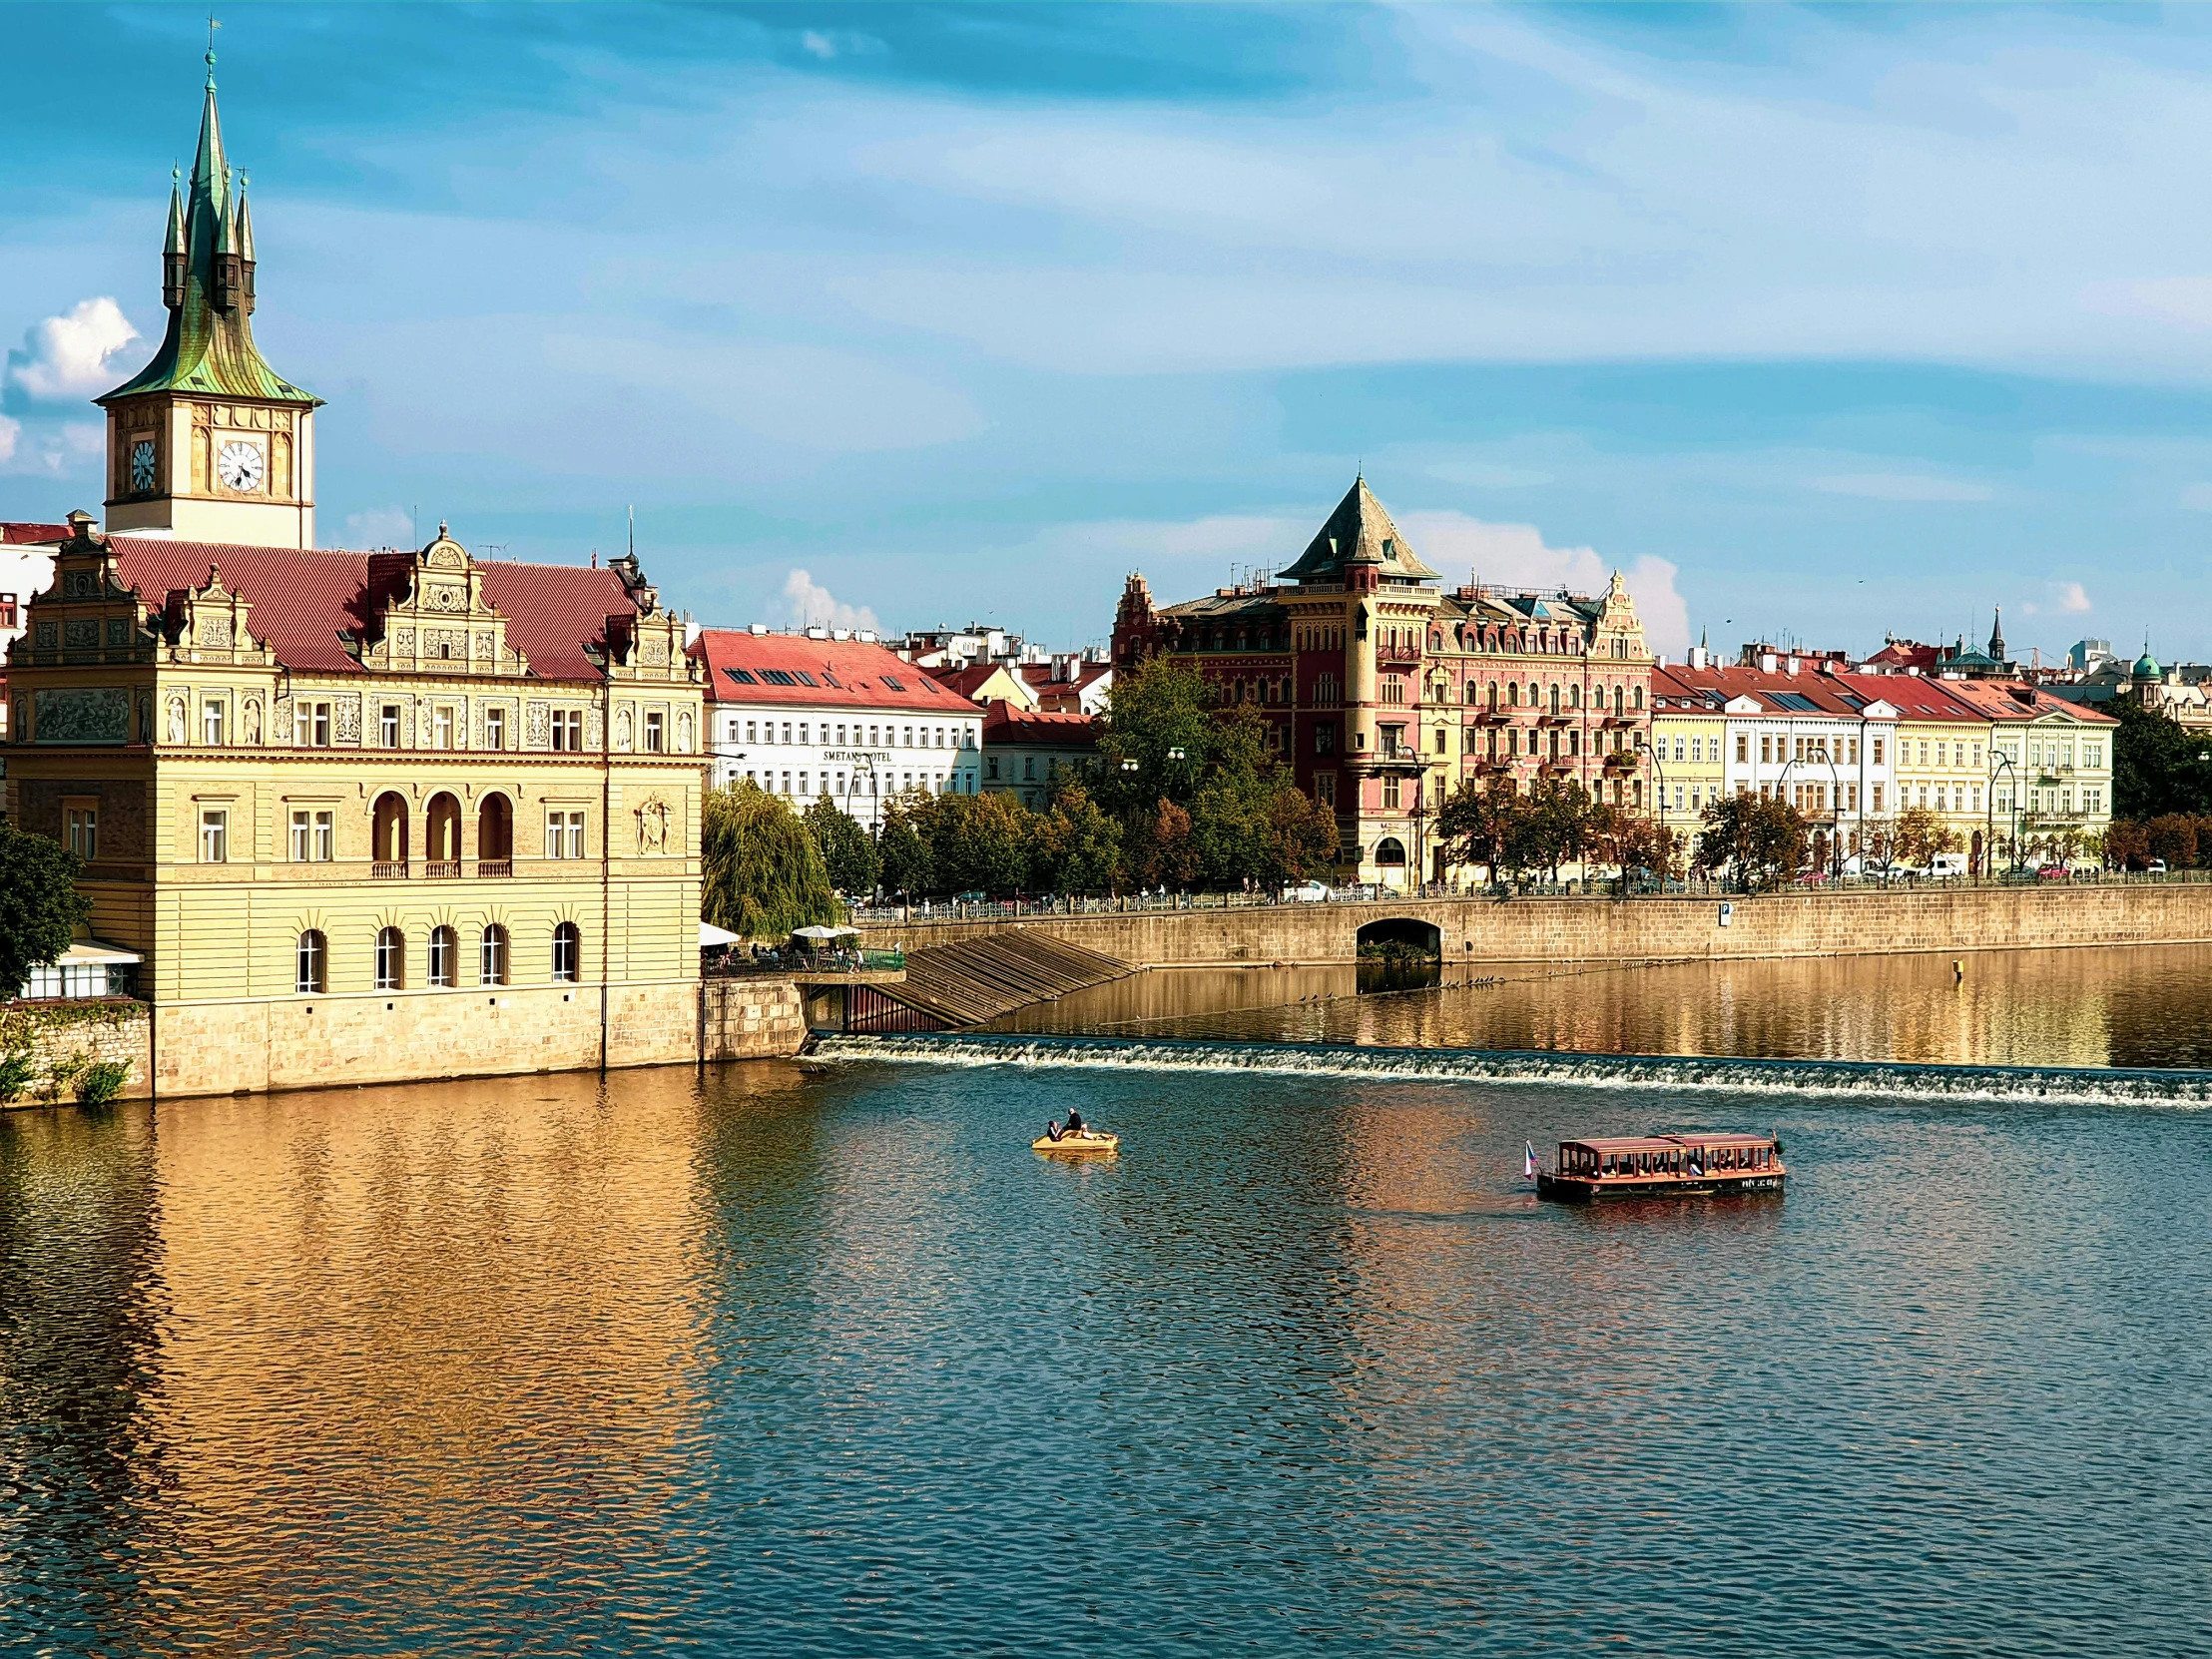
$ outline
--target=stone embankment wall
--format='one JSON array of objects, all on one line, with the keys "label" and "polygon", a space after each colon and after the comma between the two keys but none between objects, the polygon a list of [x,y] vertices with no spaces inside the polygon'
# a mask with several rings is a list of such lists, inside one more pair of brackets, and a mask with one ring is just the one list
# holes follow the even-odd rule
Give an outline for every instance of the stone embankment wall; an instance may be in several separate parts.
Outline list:
[{"label": "stone embankment wall", "polygon": [[25,1048],[35,1068],[34,1077],[17,1098],[4,1104],[19,1107],[74,1102],[74,1092],[65,1082],[57,1086],[56,1069],[66,1073],[80,1063],[119,1062],[129,1069],[123,1097],[145,1097],[149,1092],[149,1020],[146,1005],[132,1001],[0,1005],[0,1053]]},{"label": "stone embankment wall", "polygon": [[1241,965],[1258,962],[1341,962],[1355,959],[1361,927],[1396,917],[1436,925],[1445,955],[1471,961],[1629,961],[2005,949],[2212,941],[2212,884],[2146,883],[1791,893],[1732,898],[1729,924],[1720,924],[1721,900],[1709,897],[1443,899],[1024,918],[1018,921],[922,921],[869,925],[866,944],[915,950],[1027,927],[1135,965]]},{"label": "stone embankment wall", "polygon": [[700,1057],[707,1062],[786,1056],[798,1053],[809,1033],[804,1002],[798,985],[790,979],[740,977],[706,979],[701,988]]}]

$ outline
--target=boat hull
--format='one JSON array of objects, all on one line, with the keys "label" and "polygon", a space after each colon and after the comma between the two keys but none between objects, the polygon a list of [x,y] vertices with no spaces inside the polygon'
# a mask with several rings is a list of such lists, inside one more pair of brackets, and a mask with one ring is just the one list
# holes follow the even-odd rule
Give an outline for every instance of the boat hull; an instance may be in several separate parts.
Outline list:
[{"label": "boat hull", "polygon": [[1119,1136],[1109,1133],[1096,1134],[1084,1132],[1075,1134],[1064,1134],[1058,1138],[1040,1137],[1031,1143],[1033,1152],[1055,1155],[1093,1155],[1117,1152]]},{"label": "boat hull", "polygon": [[1783,1192],[1787,1176],[1785,1171],[1768,1170],[1699,1177],[1658,1177],[1627,1179],[1586,1178],[1538,1172],[1536,1193],[1540,1199],[1564,1203],[1604,1202],[1619,1199],[1672,1199]]}]

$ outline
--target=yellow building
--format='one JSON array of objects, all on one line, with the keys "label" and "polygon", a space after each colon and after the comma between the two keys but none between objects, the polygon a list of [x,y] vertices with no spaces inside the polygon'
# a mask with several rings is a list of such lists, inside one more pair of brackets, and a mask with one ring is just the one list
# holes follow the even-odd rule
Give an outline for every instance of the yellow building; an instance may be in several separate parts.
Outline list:
[{"label": "yellow building", "polygon": [[1707,807],[1720,798],[1727,780],[1723,745],[1728,723],[1724,697],[1718,690],[1677,677],[1664,667],[1652,673],[1652,752],[1660,813],[1669,828],[1693,834]]},{"label": "yellow building", "polygon": [[189,203],[173,199],[164,283],[170,328],[150,366],[109,397],[110,517],[150,532],[103,534],[80,512],[9,659],[9,787],[16,824],[81,851],[97,937],[143,957],[139,994],[153,1004],[154,1088],[182,1093],[692,1059],[698,1038],[698,819],[705,780],[698,667],[633,559],[593,568],[479,562],[444,531],[415,553],[313,550],[311,398],[274,376],[252,340],[253,238],[223,153],[211,83]]}]

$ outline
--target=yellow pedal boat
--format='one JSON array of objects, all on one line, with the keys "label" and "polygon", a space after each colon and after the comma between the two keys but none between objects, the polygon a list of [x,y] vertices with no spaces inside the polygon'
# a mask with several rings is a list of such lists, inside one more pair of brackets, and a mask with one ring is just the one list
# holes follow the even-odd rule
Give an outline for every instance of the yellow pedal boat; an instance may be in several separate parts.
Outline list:
[{"label": "yellow pedal boat", "polygon": [[1040,1137],[1032,1142],[1032,1150],[1039,1153],[1062,1154],[1087,1154],[1114,1153],[1118,1148],[1118,1135],[1086,1129],[1080,1131],[1064,1132],[1056,1139],[1050,1136]]}]

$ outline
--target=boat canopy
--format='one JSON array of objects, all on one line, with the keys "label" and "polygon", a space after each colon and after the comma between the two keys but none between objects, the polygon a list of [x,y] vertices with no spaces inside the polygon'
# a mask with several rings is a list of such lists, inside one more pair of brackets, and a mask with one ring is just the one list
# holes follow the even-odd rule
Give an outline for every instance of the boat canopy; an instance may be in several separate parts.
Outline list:
[{"label": "boat canopy", "polygon": [[1657,1136],[1599,1138],[1562,1141],[1561,1148],[1577,1148],[1601,1155],[1667,1152],[1687,1147],[1708,1148],[1763,1147],[1773,1144],[1773,1136],[1734,1132],[1662,1134]]}]

